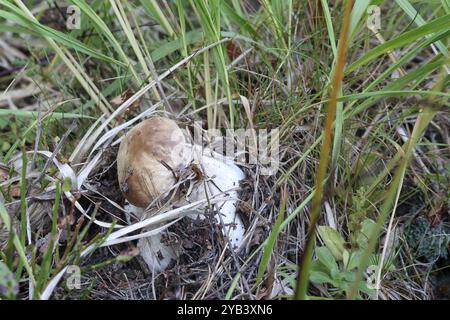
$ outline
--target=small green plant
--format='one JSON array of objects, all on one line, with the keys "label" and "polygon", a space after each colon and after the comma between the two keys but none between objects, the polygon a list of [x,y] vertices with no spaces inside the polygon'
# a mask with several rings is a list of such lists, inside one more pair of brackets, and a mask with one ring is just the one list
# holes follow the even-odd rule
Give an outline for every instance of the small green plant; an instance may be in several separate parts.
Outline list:
[{"label": "small green plant", "polygon": [[357,191],[355,196],[351,198],[354,202],[353,209],[349,214],[349,221],[348,226],[350,238],[350,243],[357,244],[357,239],[353,239],[360,233],[360,230],[362,223],[367,217],[367,198],[366,196],[367,192],[367,188],[361,186]]},{"label": "small green plant", "polygon": [[446,259],[449,253],[450,236],[444,223],[433,226],[425,217],[419,217],[411,224],[406,233],[406,239],[410,248],[414,251],[414,255],[418,258],[426,260],[428,262],[432,262],[441,258]]},{"label": "small green plant", "polygon": [[[320,284],[326,284],[334,287],[329,291],[336,297],[345,297],[351,285],[355,279],[355,271],[359,265],[365,248],[366,248],[370,234],[375,222],[369,219],[365,219],[361,223],[357,233],[353,235],[357,244],[350,247],[339,233],[333,228],[326,226],[321,226],[318,228],[320,236],[325,245],[316,247],[315,252],[316,260],[313,261],[310,273],[310,279],[313,283]],[[375,291],[372,285],[373,272],[370,279],[359,281],[357,298],[362,299],[361,293],[371,296]],[[378,254],[371,257],[372,264],[376,265],[376,262],[380,260]],[[389,270],[394,266],[389,262]]]}]

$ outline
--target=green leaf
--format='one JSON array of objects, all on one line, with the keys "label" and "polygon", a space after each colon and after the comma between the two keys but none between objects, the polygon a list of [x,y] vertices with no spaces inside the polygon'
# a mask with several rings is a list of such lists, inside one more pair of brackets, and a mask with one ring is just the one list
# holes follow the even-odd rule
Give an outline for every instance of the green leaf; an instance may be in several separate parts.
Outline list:
[{"label": "green leaf", "polygon": [[66,177],[63,182],[62,188],[63,192],[69,192],[71,190],[72,186],[72,182],[70,178],[71,177]]},{"label": "green leaf", "polygon": [[[27,118],[38,119],[39,112],[36,111],[20,110],[0,109],[0,114],[1,120],[5,119],[2,117],[12,116],[12,115],[18,118]],[[52,118],[61,119],[73,119],[77,118],[88,119],[95,119],[94,117],[86,115],[81,114],[69,113],[56,112],[52,112],[48,117]]]},{"label": "green leaf", "polygon": [[320,236],[324,242],[326,246],[330,251],[336,260],[341,261],[343,253],[345,249],[345,241],[339,233],[334,229],[330,227],[326,226],[319,226],[318,229]]},{"label": "green leaf", "polygon": [[357,250],[350,253],[349,261],[346,269],[349,271],[353,270],[358,267],[361,259],[363,255],[363,250]]},{"label": "green leaf", "polygon": [[167,33],[169,36],[173,36],[175,33],[169,21],[159,6],[157,1],[153,0],[140,0],[141,4],[151,17],[157,20],[158,22],[163,28]]},{"label": "green leaf", "polygon": [[334,272],[338,272],[339,269],[336,261],[334,257],[330,251],[327,247],[318,247],[316,250],[316,255],[319,261],[329,270],[330,274]]},{"label": "green leaf", "polygon": [[311,270],[310,275],[310,281],[317,284],[323,284],[328,283],[334,285],[332,286],[337,286],[337,285],[333,279],[327,274],[323,272]]},{"label": "green leaf", "polygon": [[230,19],[237,23],[241,29],[246,31],[246,32],[252,36],[252,38],[256,40],[260,38],[260,36],[256,30],[251,25],[249,20],[240,16],[227,2],[223,1],[221,2],[220,2],[223,13],[227,15]]},{"label": "green leaf", "polygon": [[[403,10],[414,22],[416,25],[421,26],[427,23],[410,2],[409,0],[395,0],[396,2]],[[435,45],[440,50],[443,55],[448,56],[448,50],[447,48],[442,41],[437,41]]]},{"label": "green leaf", "polygon": [[355,275],[355,273],[353,272],[343,272],[342,275],[343,280],[347,281],[348,282],[354,281]]},{"label": "green leaf", "polygon": [[357,68],[371,61],[377,57],[392,50],[402,46],[407,45],[414,41],[430,34],[444,30],[450,28],[450,15],[445,15],[417,28],[402,34],[401,35],[374,48],[365,54],[359,59],[350,65],[345,71],[346,74],[353,71]]},{"label": "green leaf", "polygon": [[329,273],[329,271],[327,267],[321,262],[318,260],[313,260],[311,264],[311,270],[327,273]]},{"label": "green leaf", "polygon": [[343,256],[343,261],[345,269],[347,269],[347,267],[349,263],[350,258],[350,254],[348,250],[344,250],[343,253],[342,258]]},{"label": "green leaf", "polygon": [[365,219],[361,224],[361,228],[360,232],[357,237],[357,242],[359,246],[360,250],[366,248],[368,241],[369,238],[376,224],[373,220],[369,219]]},{"label": "green leaf", "polygon": [[324,0],[321,0],[321,4],[324,12],[324,15],[328,33],[330,44],[335,58],[337,55],[337,48],[336,44],[335,33],[333,27],[333,21],[330,12],[328,3]]}]

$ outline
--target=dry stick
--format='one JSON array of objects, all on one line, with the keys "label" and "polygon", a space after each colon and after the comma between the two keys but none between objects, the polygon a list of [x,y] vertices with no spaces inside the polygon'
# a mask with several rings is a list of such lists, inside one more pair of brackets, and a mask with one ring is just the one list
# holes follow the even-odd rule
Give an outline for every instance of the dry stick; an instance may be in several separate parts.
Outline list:
[{"label": "dry stick", "polygon": [[323,183],[326,177],[327,169],[330,157],[330,151],[332,143],[332,131],[336,113],[336,108],[338,96],[342,83],[346,55],[348,43],[348,34],[350,21],[350,17],[353,1],[349,0],[346,4],[344,15],[343,24],[339,41],[339,49],[333,77],[329,103],[325,126],[323,143],[321,147],[320,159],[316,181],[316,188],[312,202],[310,227],[309,228],[305,248],[300,260],[295,293],[295,299],[306,299],[309,281],[309,271],[311,263],[313,250],[315,239],[315,229],[320,213],[323,189]]}]

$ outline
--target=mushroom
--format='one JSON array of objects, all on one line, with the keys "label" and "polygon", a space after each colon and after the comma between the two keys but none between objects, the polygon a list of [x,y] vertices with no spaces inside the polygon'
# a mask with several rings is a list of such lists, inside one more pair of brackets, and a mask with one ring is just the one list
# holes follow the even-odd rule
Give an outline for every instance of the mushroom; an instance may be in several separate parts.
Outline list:
[{"label": "mushroom", "polygon": [[[131,205],[129,210],[141,219],[145,217],[144,208],[156,206],[160,207],[168,201],[174,206],[181,206],[188,203],[205,199],[205,205],[188,214],[190,218],[204,218],[203,213],[207,206],[207,199],[217,196],[221,196],[226,198],[215,203],[216,210],[215,219],[221,226],[222,232],[233,250],[239,247],[243,239],[245,230],[241,218],[236,214],[237,190],[239,183],[244,177],[244,173],[230,160],[209,150],[205,150],[199,145],[188,143],[183,132],[173,120],[161,117],[153,117],[142,122],[130,130],[121,142],[117,158],[118,177],[120,188],[125,198]],[[138,247],[144,260],[152,272],[157,272],[166,268],[172,260],[177,259],[177,248],[163,242],[161,232],[139,240]],[[182,188],[183,179],[192,182],[188,187]]]}]

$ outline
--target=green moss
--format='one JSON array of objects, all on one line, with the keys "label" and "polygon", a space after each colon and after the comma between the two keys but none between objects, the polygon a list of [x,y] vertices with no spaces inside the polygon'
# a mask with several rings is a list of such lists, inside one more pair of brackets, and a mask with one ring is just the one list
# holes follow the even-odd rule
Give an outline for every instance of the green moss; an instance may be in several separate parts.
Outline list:
[{"label": "green moss", "polygon": [[422,259],[428,262],[434,262],[441,258],[446,259],[449,253],[450,235],[449,231],[450,228],[443,223],[441,223],[436,226],[432,226],[430,222],[425,217],[419,217],[413,221],[406,233],[406,239],[409,246],[413,251],[413,253],[417,258]]}]

